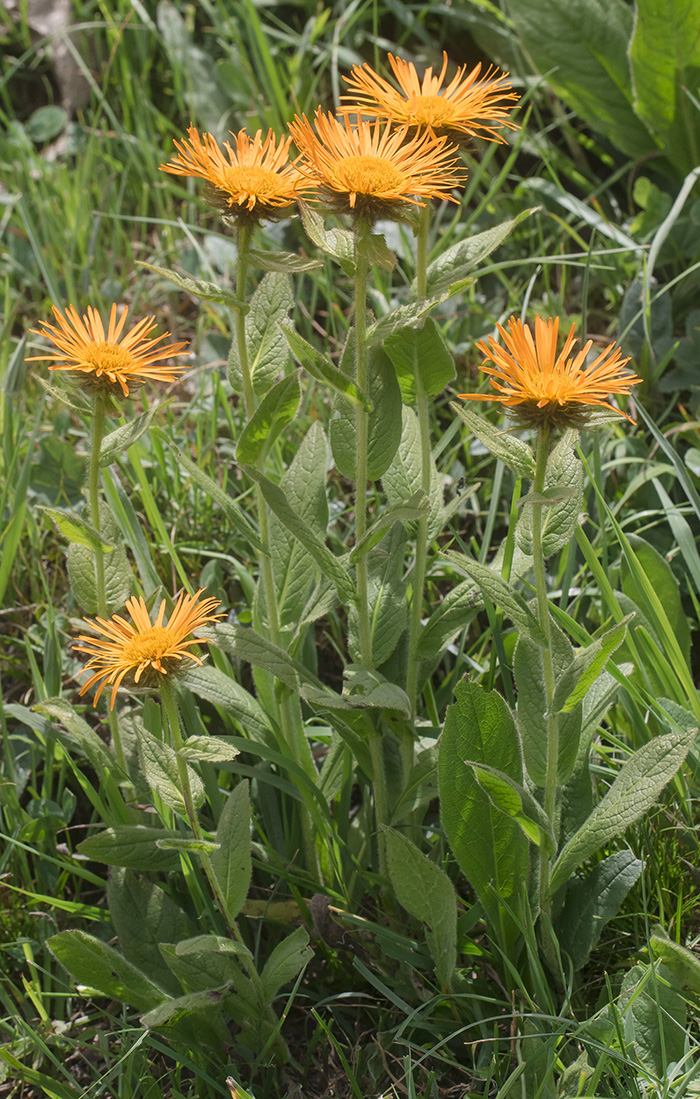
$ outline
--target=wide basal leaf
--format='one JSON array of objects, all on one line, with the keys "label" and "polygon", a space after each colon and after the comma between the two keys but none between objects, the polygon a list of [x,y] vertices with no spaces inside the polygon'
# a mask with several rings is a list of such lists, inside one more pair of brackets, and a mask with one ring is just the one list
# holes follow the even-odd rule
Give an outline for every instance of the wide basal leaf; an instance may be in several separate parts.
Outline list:
[{"label": "wide basal leaf", "polygon": [[158,847],[158,840],[179,837],[180,833],[163,829],[147,827],[140,825],[115,825],[89,836],[78,845],[79,852],[89,859],[109,865],[143,871],[171,871],[180,868],[180,859],[176,852]]},{"label": "wide basal leaf", "polygon": [[148,1011],[167,998],[166,992],[111,947],[81,930],[65,930],[49,938],[47,943],[58,960],[78,982],[98,991],[104,995],[128,1004],[140,1011]]},{"label": "wide basal leaf", "polygon": [[194,928],[178,904],[155,883],[128,870],[120,869],[110,873],[107,889],[107,899],[111,919],[118,937],[120,946],[129,961],[171,994],[176,995],[182,991],[159,953],[159,944],[163,942],[176,942],[190,936]]},{"label": "wide basal leaf", "polygon": [[474,772],[473,763],[496,767],[522,785],[523,779],[522,751],[513,718],[503,698],[496,692],[487,692],[477,684],[462,681],[456,688],[454,704],[448,708],[440,744],[439,779],[442,819],[450,845],[464,874],[475,890],[493,923],[494,933],[500,938],[510,939],[516,933],[500,902],[516,897],[527,881],[529,870],[529,844],[517,822],[494,807],[489,796],[481,786]]},{"label": "wide basal leaf", "polygon": [[560,945],[569,955],[575,970],[582,968],[599,939],[605,924],[616,915],[624,899],[641,874],[644,864],[629,851],[623,850],[614,853],[596,865],[585,878],[575,879],[569,884],[564,908],[556,921],[556,932]]},{"label": "wide basal leaf", "polygon": [[612,839],[624,833],[627,827],[641,817],[654,803],[659,793],[675,775],[693,743],[695,730],[670,733],[656,738],[636,751],[627,761],[603,799],[595,808],[588,819],[562,850],[552,870],[551,889],[552,894],[566,882],[573,870],[592,854]]},{"label": "wide basal leaf", "polygon": [[409,839],[397,831],[386,827],[385,832],[388,871],[397,900],[410,915],[424,924],[427,945],[436,967],[438,979],[443,988],[447,988],[456,964],[457,954],[457,909],[454,887],[444,870],[425,856]]},{"label": "wide basal leaf", "polygon": [[642,1066],[657,1079],[663,1079],[672,1063],[681,1063],[687,1049],[686,1021],[687,1013],[685,1001],[675,986],[670,973],[657,963],[654,967],[640,964],[633,966],[624,976],[617,1007],[622,1016],[625,1034]]}]

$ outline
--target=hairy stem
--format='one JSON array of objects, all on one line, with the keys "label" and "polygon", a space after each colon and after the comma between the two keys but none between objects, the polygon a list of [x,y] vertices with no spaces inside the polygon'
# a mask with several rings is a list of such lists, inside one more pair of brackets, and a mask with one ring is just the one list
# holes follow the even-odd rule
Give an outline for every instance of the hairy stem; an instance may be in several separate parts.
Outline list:
[{"label": "hairy stem", "polygon": [[[368,355],[366,331],[366,303],[368,264],[361,248],[356,248],[355,295],[356,379],[357,388],[366,394],[368,387]],[[367,520],[368,442],[369,423],[367,410],[358,404],[355,408],[357,448],[355,510],[355,531],[356,543],[360,541],[366,532]],[[369,610],[367,554],[362,554],[357,562],[358,615],[361,659],[364,666],[370,669],[373,665]]]}]

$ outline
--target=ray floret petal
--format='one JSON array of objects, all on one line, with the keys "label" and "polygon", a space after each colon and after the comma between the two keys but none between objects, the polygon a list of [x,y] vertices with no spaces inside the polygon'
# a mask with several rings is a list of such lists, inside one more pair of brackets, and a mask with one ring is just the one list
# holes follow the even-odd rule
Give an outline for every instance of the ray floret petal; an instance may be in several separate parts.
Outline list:
[{"label": "ray floret petal", "polygon": [[558,355],[559,318],[547,319],[536,317],[534,337],[530,326],[512,316],[508,322],[508,332],[498,323],[497,328],[502,343],[490,336],[476,345],[485,358],[479,369],[490,376],[491,384],[497,393],[486,394],[474,393],[458,395],[464,400],[496,401],[513,410],[518,416],[529,421],[549,421],[556,425],[579,423],[587,408],[607,408],[633,422],[632,418],[609,402],[612,395],[626,395],[642,380],[635,374],[623,369],[630,358],[623,358],[621,349],[610,343],[591,363],[585,363],[594,342],[590,340],[576,353],[572,354],[576,338],[573,324]]},{"label": "ray floret petal", "polygon": [[81,697],[96,683],[100,683],[94,699],[96,705],[105,686],[111,686],[110,708],[114,708],[116,694],[125,677],[130,684],[150,687],[157,686],[160,678],[176,673],[184,658],[201,665],[203,660],[189,649],[200,642],[190,635],[196,630],[225,616],[215,612],[221,601],[214,598],[199,599],[204,589],[200,589],[193,595],[180,593],[167,623],[164,622],[166,603],[163,599],[153,623],[143,597],[128,599],[125,606],[131,618],[130,622],[120,615],[114,615],[108,620],[98,618],[84,620],[100,637],[80,634],[73,649],[90,656],[84,670],[94,672],[79,691]]},{"label": "ray floret petal", "polygon": [[429,129],[437,135],[448,134],[454,139],[460,134],[471,136],[477,135],[499,143],[506,140],[496,128],[519,129],[508,115],[520,98],[513,90],[509,75],[490,68],[482,75],[480,62],[468,73],[466,65],[459,67],[454,77],[445,84],[449,56],[443,52],[443,64],[439,73],[434,75],[432,66],[426,68],[422,81],[413,63],[389,54],[389,62],[398,88],[372,70],[368,64],[353,67],[350,75],[344,78],[353,94],[341,96],[342,112],[392,120],[394,125]]},{"label": "ray floret petal", "polygon": [[90,305],[82,317],[72,305],[67,306],[64,315],[54,306],[55,325],[42,321],[40,329],[31,329],[33,333],[49,340],[56,349],[54,353],[29,357],[28,361],[46,361],[52,363],[50,370],[71,372],[82,375],[82,380],[93,386],[128,397],[132,386],[138,386],[149,380],[172,382],[187,368],[183,365],[164,363],[171,357],[187,354],[185,341],[164,346],[163,341],[169,338],[169,333],[149,338],[157,326],[154,316],[143,318],[124,334],[128,311],[126,307],[117,320],[117,306],[112,304],[107,330],[98,311]]}]

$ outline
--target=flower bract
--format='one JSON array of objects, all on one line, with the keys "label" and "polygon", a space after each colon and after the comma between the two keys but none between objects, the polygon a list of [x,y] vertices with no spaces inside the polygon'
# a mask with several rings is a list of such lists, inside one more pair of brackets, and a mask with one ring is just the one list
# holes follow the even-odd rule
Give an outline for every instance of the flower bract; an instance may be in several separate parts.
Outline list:
[{"label": "flower bract", "polygon": [[224,615],[214,613],[220,602],[214,598],[199,599],[204,588],[192,595],[181,593],[166,625],[164,621],[166,603],[163,599],[153,624],[143,597],[129,599],[125,604],[132,622],[118,615],[108,619],[85,620],[101,637],[80,635],[78,640],[84,644],[74,646],[76,650],[90,656],[85,669],[94,672],[79,692],[82,697],[95,683],[99,683],[94,702],[98,701],[104,687],[111,684],[110,708],[114,708],[117,690],[125,679],[129,686],[156,687],[161,679],[180,670],[184,657],[202,665],[200,657],[190,651],[190,647],[198,643],[196,638],[189,636],[197,629],[215,621]]},{"label": "flower bract", "polygon": [[573,324],[560,351],[557,355],[559,320],[536,317],[534,338],[530,326],[511,316],[507,331],[500,325],[496,325],[503,344],[490,336],[476,345],[491,365],[481,365],[480,369],[490,376],[496,394],[460,394],[461,399],[495,401],[513,410],[517,417],[529,423],[545,423],[551,426],[585,426],[587,411],[601,406],[634,421],[607,400],[612,395],[629,394],[632,387],[642,381],[638,376],[623,369],[629,358],[623,358],[620,348],[611,343],[590,363],[586,363],[593,342],[589,340],[577,353],[571,354],[576,340]]},{"label": "flower bract", "polygon": [[41,322],[42,328],[33,332],[50,340],[56,348],[56,353],[31,357],[28,361],[51,361],[50,370],[75,372],[80,376],[85,388],[101,390],[113,395],[129,396],[131,388],[150,380],[169,382],[177,381],[177,374],[185,370],[185,366],[164,364],[165,359],[185,353],[186,341],[164,346],[163,341],[169,337],[169,332],[154,338],[148,338],[157,325],[153,317],[144,318],[123,335],[129,309],[125,309],[117,321],[116,303],[111,308],[107,332],[98,311],[89,305],[86,315],[81,316],[71,304],[63,315],[56,307],[52,308],[57,325]]},{"label": "flower bract", "polygon": [[223,212],[245,222],[288,217],[302,190],[302,178],[289,160],[290,138],[278,139],[271,130],[263,141],[260,129],[252,137],[243,129],[232,135],[233,144],[225,141],[223,151],[211,133],[200,134],[194,126],[189,126],[187,140],[174,142],[179,154],[160,169],[171,174],[201,178],[209,184],[204,197]]},{"label": "flower bract", "polygon": [[432,66],[427,68],[421,81],[414,64],[389,54],[389,60],[398,88],[377,74],[367,65],[354,67],[350,76],[344,79],[354,94],[342,96],[344,113],[362,114],[377,118],[390,118],[395,125],[429,130],[438,136],[446,135],[458,143],[464,135],[477,135],[496,142],[505,140],[495,127],[518,128],[508,117],[519,97],[513,91],[508,74],[489,69],[482,77],[480,62],[469,73],[466,66],[460,66],[452,80],[445,84],[448,58],[445,52],[440,73],[434,76]]},{"label": "flower bract", "polygon": [[409,134],[407,128],[395,129],[381,123],[361,120],[356,127],[318,109],[314,119],[315,129],[305,116],[297,117],[290,125],[290,130],[301,155],[297,163],[300,170],[318,190],[318,197],[339,212],[348,212],[371,221],[380,217],[396,218],[433,198],[452,199],[452,189],[464,182],[465,175],[456,158],[456,151],[444,138],[436,139],[431,133]]}]

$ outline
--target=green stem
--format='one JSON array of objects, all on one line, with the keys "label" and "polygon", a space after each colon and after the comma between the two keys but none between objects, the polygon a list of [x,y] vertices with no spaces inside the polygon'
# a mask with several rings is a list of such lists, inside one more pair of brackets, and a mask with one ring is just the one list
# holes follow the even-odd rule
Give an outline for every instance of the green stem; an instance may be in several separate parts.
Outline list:
[{"label": "green stem", "polygon": [[388,802],[383,751],[383,739],[381,733],[373,728],[369,738],[369,746],[373,777],[373,787],[379,858],[379,868],[381,877],[387,880],[388,874],[386,852],[386,839],[384,828],[388,823]]},{"label": "green stem", "polygon": [[[428,516],[423,516],[418,523],[409,628],[406,688],[415,721],[417,700],[418,664],[418,648],[422,624],[423,599],[427,561],[428,543]],[[422,381],[419,362],[414,362],[414,373],[421,459],[421,488],[430,498],[431,480],[431,451],[429,409],[427,396]],[[417,241],[416,272],[417,298],[419,302],[425,299],[427,286],[427,249],[431,210],[428,204],[421,210]],[[404,758],[404,767],[413,761],[413,742],[404,746],[406,756],[410,748],[410,759]]]},{"label": "green stem", "polygon": [[[555,679],[552,650],[552,632],[547,590],[545,562],[542,546],[542,503],[532,502],[532,549],[539,622],[545,637],[545,645],[542,651],[547,709],[547,756],[544,809],[551,823],[556,837],[558,829],[558,807],[557,803],[558,783],[559,731],[558,715],[551,713],[551,703],[554,692]],[[538,435],[535,477],[532,490],[536,498],[544,492],[550,433],[548,428],[540,428]],[[543,911],[548,912],[550,907],[549,893],[550,857],[542,848],[541,862],[540,893]]]},{"label": "green stem", "polygon": [[[100,453],[104,432],[106,413],[105,401],[98,394],[95,399],[92,426],[90,459],[88,473],[88,492],[91,524],[98,533],[101,529],[99,501],[100,477]],[[108,613],[103,548],[99,543],[94,550],[96,599],[98,615],[105,620]],[[108,705],[108,720],[117,762],[122,771],[126,773],[125,758],[119,730],[117,713]]]},{"label": "green stem", "polygon": [[[280,625],[271,557],[268,508],[260,486],[256,482],[255,493],[259,524],[261,550],[258,560],[260,574],[262,578],[269,637],[273,643],[280,644]],[[282,686],[280,701],[280,722],[284,743],[291,749],[294,760],[304,769],[315,784],[317,774],[298,707],[294,708],[289,690]],[[235,315],[236,337],[238,356],[242,379],[245,412],[249,421],[255,411],[256,400],[249,360],[245,327],[245,310],[237,309]],[[252,230],[251,226],[243,226],[239,229],[236,292],[239,303],[243,303],[245,299],[249,252]],[[320,870],[316,848],[314,827],[310,812],[306,805],[301,806],[301,818],[303,842],[308,870],[320,878]],[[262,467],[262,458],[256,465]]]},{"label": "green stem", "polygon": [[[356,380],[358,390],[366,393],[368,389],[368,353],[366,331],[366,306],[368,263],[361,247],[356,247],[355,296]],[[369,420],[366,409],[358,404],[356,408],[356,431],[357,453],[355,509],[355,533],[356,543],[360,541],[366,532],[367,520],[368,445]],[[362,553],[357,562],[358,613],[361,660],[366,669],[373,666],[368,593],[368,570],[367,555]],[[358,229],[358,243],[360,242],[363,229]]]}]

